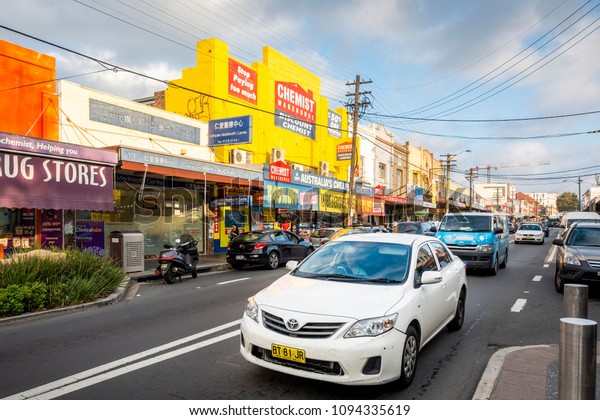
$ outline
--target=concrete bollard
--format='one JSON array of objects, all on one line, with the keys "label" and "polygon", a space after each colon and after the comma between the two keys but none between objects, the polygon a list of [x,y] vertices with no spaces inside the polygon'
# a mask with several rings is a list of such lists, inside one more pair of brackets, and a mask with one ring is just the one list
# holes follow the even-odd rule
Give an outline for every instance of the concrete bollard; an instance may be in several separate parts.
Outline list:
[{"label": "concrete bollard", "polygon": [[559,350],[559,381],[558,400],[594,400],[596,393],[596,347],[597,325],[596,321],[578,318],[561,318],[560,323]]},{"label": "concrete bollard", "polygon": [[572,284],[564,284],[563,316],[567,318],[579,318],[588,319],[588,285]]}]

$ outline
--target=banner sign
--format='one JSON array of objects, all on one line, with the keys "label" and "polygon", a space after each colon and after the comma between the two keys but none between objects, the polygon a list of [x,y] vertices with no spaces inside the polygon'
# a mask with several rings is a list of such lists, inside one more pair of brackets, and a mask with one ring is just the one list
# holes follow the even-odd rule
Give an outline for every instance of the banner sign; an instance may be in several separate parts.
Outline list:
[{"label": "banner sign", "polygon": [[289,164],[283,161],[277,161],[269,164],[269,179],[273,181],[283,182],[287,183],[291,183],[291,168]]},{"label": "banner sign", "polygon": [[257,104],[257,72],[250,68],[230,58],[229,59],[229,81],[228,79],[229,87],[228,86],[229,94],[238,98],[246,101],[255,105]]},{"label": "banner sign", "polygon": [[211,146],[215,146],[237,144],[246,144],[251,143],[252,122],[252,118],[249,114],[248,116],[243,116],[214,120],[210,120],[209,124],[208,145]]},{"label": "banner sign", "polygon": [[342,122],[342,117],[341,115],[330,110],[328,110],[328,134],[334,137],[341,138],[342,136],[341,130]]},{"label": "banner sign", "polygon": [[316,119],[316,101],[314,100],[312,91],[304,91],[298,84],[289,82],[281,82],[275,81],[275,125],[282,128],[312,139],[316,139],[316,131],[315,127]]},{"label": "banner sign", "polygon": [[344,142],[346,143],[342,143],[337,146],[337,159],[338,161],[347,160],[351,160],[352,150],[352,143],[350,142]]},{"label": "banner sign", "polygon": [[[114,151],[91,149],[69,144],[7,134],[0,138],[0,207],[88,210],[113,210],[113,189],[114,167],[117,155]],[[95,153],[97,159],[91,160]]]},{"label": "banner sign", "polygon": [[319,210],[323,212],[340,213],[346,213],[348,199],[345,193],[328,190],[319,190]]}]

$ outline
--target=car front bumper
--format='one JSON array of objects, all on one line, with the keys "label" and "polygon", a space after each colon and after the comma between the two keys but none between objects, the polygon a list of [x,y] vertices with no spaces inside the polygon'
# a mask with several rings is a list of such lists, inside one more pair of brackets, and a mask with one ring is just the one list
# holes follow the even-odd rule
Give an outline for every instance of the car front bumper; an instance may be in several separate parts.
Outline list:
[{"label": "car front bumper", "polygon": [[[344,333],[355,321],[348,321],[332,336],[328,338],[299,338],[281,334],[263,327],[262,320],[259,324],[244,314],[241,323],[241,333],[240,352],[247,361],[266,368],[295,376],[347,385],[364,385],[381,384],[393,381],[400,377],[401,369],[402,353],[406,336],[400,331],[393,329],[375,337],[343,338]],[[272,343],[306,351],[306,363],[294,362],[274,357],[271,352]]]}]

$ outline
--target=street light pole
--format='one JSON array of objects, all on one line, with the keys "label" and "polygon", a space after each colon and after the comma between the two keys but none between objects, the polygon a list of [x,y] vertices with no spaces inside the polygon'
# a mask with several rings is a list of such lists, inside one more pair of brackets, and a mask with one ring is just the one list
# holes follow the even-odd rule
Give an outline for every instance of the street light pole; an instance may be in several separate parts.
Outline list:
[{"label": "street light pole", "polygon": [[449,213],[449,204],[450,182],[450,166],[454,158],[463,153],[467,152],[471,152],[471,150],[467,149],[456,154],[452,154],[448,153],[447,155],[441,155],[446,157],[445,165],[445,213]]}]

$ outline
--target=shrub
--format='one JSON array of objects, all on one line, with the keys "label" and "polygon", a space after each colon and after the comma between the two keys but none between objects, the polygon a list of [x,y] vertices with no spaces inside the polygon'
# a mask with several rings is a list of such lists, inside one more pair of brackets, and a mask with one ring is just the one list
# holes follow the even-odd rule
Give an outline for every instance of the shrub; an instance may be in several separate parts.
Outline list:
[{"label": "shrub", "polygon": [[61,253],[31,253],[27,255],[22,255],[0,265],[0,316],[11,316],[33,311],[89,302],[109,295],[124,281],[125,273],[114,262],[91,253],[74,248],[66,250]]}]

